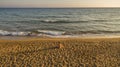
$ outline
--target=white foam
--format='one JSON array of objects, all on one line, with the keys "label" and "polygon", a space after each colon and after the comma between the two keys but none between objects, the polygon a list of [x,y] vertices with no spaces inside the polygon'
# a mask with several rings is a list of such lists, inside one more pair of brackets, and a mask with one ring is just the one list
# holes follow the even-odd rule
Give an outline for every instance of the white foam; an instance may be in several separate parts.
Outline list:
[{"label": "white foam", "polygon": [[10,32],[6,31],[0,30],[0,35],[10,35]]},{"label": "white foam", "polygon": [[29,32],[11,32],[12,35],[17,36],[25,36],[29,34]]},{"label": "white foam", "polygon": [[7,35],[18,36],[24,36],[29,34],[31,32],[10,32],[2,30],[0,30],[0,35],[7,36]]},{"label": "white foam", "polygon": [[44,20],[44,22],[56,22],[58,20]]},{"label": "white foam", "polygon": [[44,30],[38,30],[38,32],[42,34],[43,32],[43,34],[52,35],[56,36],[64,34],[65,32],[60,31],[56,31]]}]

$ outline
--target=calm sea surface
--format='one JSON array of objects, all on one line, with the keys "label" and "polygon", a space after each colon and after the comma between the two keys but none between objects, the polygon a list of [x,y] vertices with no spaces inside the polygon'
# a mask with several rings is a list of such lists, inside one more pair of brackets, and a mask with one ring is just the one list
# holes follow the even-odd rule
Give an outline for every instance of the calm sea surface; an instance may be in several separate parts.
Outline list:
[{"label": "calm sea surface", "polygon": [[27,35],[44,36],[42,35],[51,36],[76,36],[93,35],[120,35],[120,9],[118,8],[74,8],[72,9],[73,8],[66,9],[68,8],[58,8],[60,9],[54,8],[47,8],[31,9],[33,8],[25,9],[26,8],[22,9],[14,8],[15,9],[9,8],[0,8],[0,35],[5,36],[11,36],[15,35],[16,36]]}]

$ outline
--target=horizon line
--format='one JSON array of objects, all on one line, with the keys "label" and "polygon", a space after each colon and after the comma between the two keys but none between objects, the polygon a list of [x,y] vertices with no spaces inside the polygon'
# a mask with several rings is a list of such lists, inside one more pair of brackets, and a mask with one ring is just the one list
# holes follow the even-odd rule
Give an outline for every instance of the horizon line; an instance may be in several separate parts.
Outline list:
[{"label": "horizon line", "polygon": [[120,8],[120,7],[0,7],[1,8]]}]

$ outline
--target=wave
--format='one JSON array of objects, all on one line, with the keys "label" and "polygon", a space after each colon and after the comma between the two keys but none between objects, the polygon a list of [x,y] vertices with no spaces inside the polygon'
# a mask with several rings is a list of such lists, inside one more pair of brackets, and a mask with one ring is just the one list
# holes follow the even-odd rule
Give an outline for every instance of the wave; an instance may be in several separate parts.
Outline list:
[{"label": "wave", "polygon": [[83,20],[79,21],[69,20],[41,20],[37,19],[39,20],[29,20],[17,21],[8,21],[10,20],[6,21],[1,21],[4,22],[11,22],[24,23],[82,23],[89,22],[89,20]]},{"label": "wave", "polygon": [[89,21],[100,22],[107,22],[112,20],[105,20],[99,19],[97,20],[91,20]]},{"label": "wave", "polygon": [[12,22],[13,24],[13,22],[17,23],[15,22],[20,23],[29,23],[33,24],[34,23],[39,23],[37,24],[42,23],[83,23],[96,22],[109,22],[120,21],[120,19],[114,19],[108,20],[110,19],[106,20],[108,19],[101,19],[87,20],[81,20],[83,19],[79,20],[75,21],[77,20],[54,20],[50,19],[52,20],[46,19],[48,20],[42,20],[38,19],[36,20],[28,20],[14,21],[8,21],[10,20],[6,21],[1,21],[4,22]]},{"label": "wave", "polygon": [[116,19],[111,20],[103,19],[98,19],[94,20],[80,20],[76,21],[72,20],[42,20],[39,22],[50,23],[83,23],[96,22],[110,22],[114,21],[112,22],[116,21],[120,21],[120,20]]},{"label": "wave", "polygon": [[80,35],[93,34],[115,34],[120,33],[120,31],[103,31],[105,30],[101,31],[103,30],[91,31],[77,31],[75,32],[76,31],[72,32],[56,31],[48,30],[43,30],[29,31],[24,32],[22,31],[17,32],[15,31],[8,31],[0,30],[0,36],[52,36],[50,37],[55,36],[55,37],[62,36],[73,36]]},{"label": "wave", "polygon": [[84,22],[82,23],[89,22],[102,22],[115,21],[120,21],[120,19],[100,19],[88,20],[81,20],[83,19],[79,20],[75,21],[77,20],[73,21],[75,20],[40,20],[41,22],[52,23],[81,23]]},{"label": "wave", "polygon": [[96,30],[98,31],[79,31],[69,32],[65,32],[64,35],[75,35],[88,34],[109,34],[120,33],[120,31],[106,31],[102,30],[104,31],[100,30]]},{"label": "wave", "polygon": [[59,31],[55,31],[45,30],[37,30],[38,33],[41,34],[53,35],[54,36],[62,35],[66,32]]},{"label": "wave", "polygon": [[75,23],[76,21],[63,20],[42,20],[39,22],[50,23]]},{"label": "wave", "polygon": [[31,31],[27,32],[23,32],[19,31],[20,32],[8,31],[0,30],[0,35],[5,36],[35,36],[46,35],[57,36],[64,35],[65,32],[60,31],[56,31],[44,30]]},{"label": "wave", "polygon": [[12,32],[8,31],[0,30],[0,35],[7,36],[25,36],[30,34],[30,32]]},{"label": "wave", "polygon": [[91,21],[76,21],[64,20],[43,20],[39,22],[50,23],[87,23]]},{"label": "wave", "polygon": [[100,22],[109,22],[120,21],[120,19],[96,19],[94,20],[90,20],[88,21]]}]

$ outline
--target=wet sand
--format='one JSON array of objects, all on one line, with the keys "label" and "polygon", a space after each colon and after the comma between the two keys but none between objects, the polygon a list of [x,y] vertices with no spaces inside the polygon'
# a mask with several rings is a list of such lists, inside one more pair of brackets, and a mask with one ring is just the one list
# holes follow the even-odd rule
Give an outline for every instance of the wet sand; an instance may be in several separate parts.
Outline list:
[{"label": "wet sand", "polygon": [[24,37],[19,39],[19,36],[18,39],[13,38],[11,41],[11,38],[9,39],[0,38],[0,66],[5,67],[9,66],[14,67],[51,67],[119,67],[120,65],[120,38],[42,38],[28,37],[30,38]]}]

